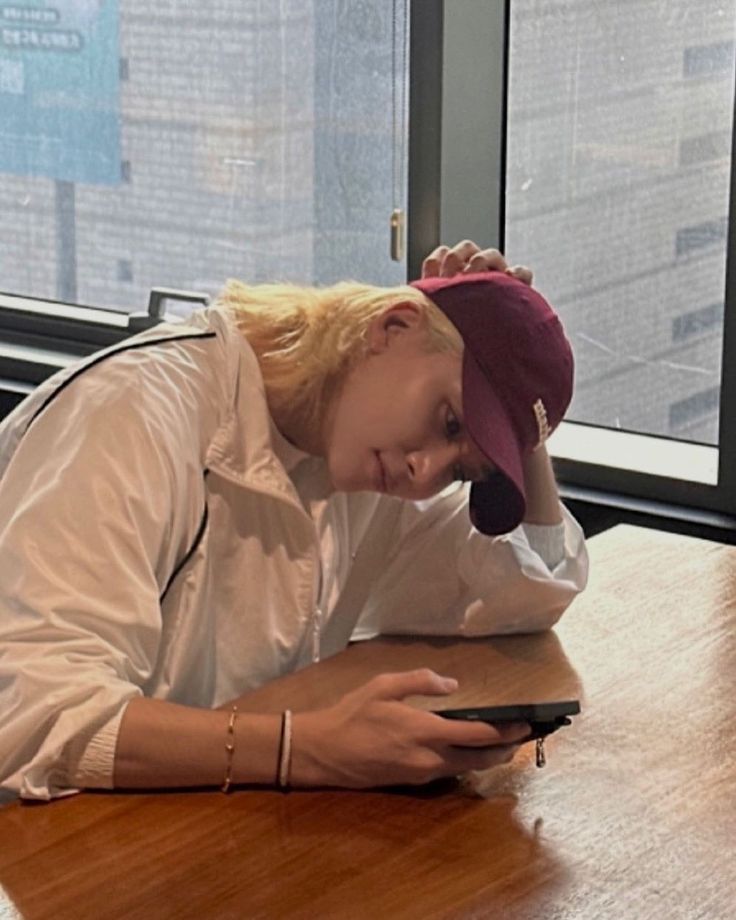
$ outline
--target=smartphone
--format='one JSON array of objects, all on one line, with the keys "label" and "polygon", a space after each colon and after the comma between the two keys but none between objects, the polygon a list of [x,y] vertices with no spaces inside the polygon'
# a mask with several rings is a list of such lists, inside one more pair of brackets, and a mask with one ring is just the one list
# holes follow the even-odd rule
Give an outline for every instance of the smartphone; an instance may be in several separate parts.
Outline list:
[{"label": "smartphone", "polygon": [[448,719],[468,721],[480,721],[490,723],[515,722],[528,722],[532,732],[527,740],[542,738],[563,726],[571,724],[570,716],[578,714],[580,710],[579,700],[567,700],[553,702],[520,704],[486,707],[475,707],[456,709],[434,710],[435,714]]}]

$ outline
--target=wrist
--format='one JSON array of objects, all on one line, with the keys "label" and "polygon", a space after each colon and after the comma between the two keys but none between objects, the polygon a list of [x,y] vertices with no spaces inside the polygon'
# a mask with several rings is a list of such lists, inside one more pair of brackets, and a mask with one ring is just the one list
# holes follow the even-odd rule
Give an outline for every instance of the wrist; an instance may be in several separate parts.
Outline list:
[{"label": "wrist", "polygon": [[329,771],[324,761],[324,753],[329,735],[325,732],[323,723],[325,718],[323,713],[314,711],[294,714],[292,718],[291,769],[291,785],[297,787],[314,787],[330,785]]},{"label": "wrist", "polygon": [[533,524],[549,526],[561,523],[562,518],[557,487],[551,460],[544,444],[523,459],[523,470],[527,503],[527,507],[524,522]]},{"label": "wrist", "polygon": [[[279,743],[281,734],[281,714],[257,714],[240,711],[234,727],[234,749],[232,757],[232,784],[276,785],[278,772]],[[227,735],[223,734],[223,743]]]}]

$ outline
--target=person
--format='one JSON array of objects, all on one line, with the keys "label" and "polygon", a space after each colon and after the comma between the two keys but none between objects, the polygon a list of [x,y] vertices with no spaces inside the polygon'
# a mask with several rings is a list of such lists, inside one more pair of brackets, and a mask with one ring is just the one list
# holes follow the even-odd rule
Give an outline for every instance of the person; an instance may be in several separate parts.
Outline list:
[{"label": "person", "polygon": [[545,442],[567,408],[572,393],[573,357],[559,320],[522,269],[510,269],[501,255],[466,242],[429,255],[419,281],[391,289],[349,282],[322,289],[229,283],[216,303],[181,324],[163,324],[59,372],[39,386],[0,427],[0,785],[16,795],[43,800],[90,788],[222,787],[238,783],[359,788],[423,782],[507,762],[530,731],[528,726],[452,722],[403,702],[411,694],[447,695],[457,683],[426,669],[378,676],[326,709],[277,715],[248,711],[249,690],[344,648],[349,641],[387,633],[476,636],[550,629],[586,582],[587,560],[582,531],[560,502]]}]

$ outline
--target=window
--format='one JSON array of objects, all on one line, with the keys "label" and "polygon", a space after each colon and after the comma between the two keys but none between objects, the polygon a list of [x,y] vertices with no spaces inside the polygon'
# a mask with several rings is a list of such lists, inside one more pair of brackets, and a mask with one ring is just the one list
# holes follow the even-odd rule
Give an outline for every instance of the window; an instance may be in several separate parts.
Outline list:
[{"label": "window", "polygon": [[711,220],[685,227],[676,231],[675,240],[675,255],[679,257],[689,254],[695,250],[719,244],[723,247],[728,228],[728,219],[724,217],[715,220]]},{"label": "window", "polygon": [[[695,16],[692,0],[664,4],[651,0],[621,4],[564,0],[510,0],[505,245],[512,258],[533,265],[538,284],[563,315],[577,355],[577,386],[570,419],[591,425],[717,445],[719,437],[718,388],[721,372],[722,324],[708,323],[712,334],[706,338],[685,331],[700,305],[724,301],[733,115],[735,3],[698,3]],[[684,424],[685,416],[704,408],[702,393],[707,392],[707,424]]]},{"label": "window", "polygon": [[[97,347],[126,332],[124,312],[144,309],[152,286],[215,292],[226,277],[326,282],[349,275],[384,283],[402,282],[433,244],[469,236],[535,268],[535,282],[562,313],[577,355],[577,390],[569,419],[550,440],[564,485],[736,514],[736,376],[722,371],[736,365],[736,262],[728,248],[736,238],[729,197],[736,197],[732,151],[736,0],[630,0],[625,5],[596,0],[462,0],[322,0],[301,4],[272,0],[215,0],[205,6],[187,2],[143,6],[142,0],[67,3],[64,21],[51,22],[45,1],[0,5],[0,28],[35,30],[37,47],[0,42],[0,285],[5,291],[46,299],[10,322],[8,340],[31,341],[44,314],[55,315],[66,333],[75,323],[58,299],[110,310],[74,308],[80,322],[55,351],[36,363],[25,352],[11,367],[33,364],[23,381],[38,382],[58,351]],[[388,231],[391,212],[408,204],[408,259],[390,260]],[[53,30],[82,35],[80,48],[50,51]],[[72,79],[72,61],[87,53],[86,77]],[[42,105],[56,105],[57,134],[41,116]],[[82,96],[96,102],[84,116],[74,114]],[[0,377],[21,387],[0,356]],[[34,66],[56,66],[38,81]]]},{"label": "window", "polygon": [[[725,74],[729,76],[733,69],[734,47],[734,42],[730,40],[708,44],[685,47],[683,54],[683,73],[686,78],[707,77]],[[712,21],[714,17],[723,17],[725,10],[712,4],[710,12]],[[708,25],[700,30],[706,36],[709,30]],[[689,37],[693,34],[688,26],[687,32]]]},{"label": "window", "polygon": [[567,496],[627,509],[736,529],[736,376],[725,371],[736,366],[736,237],[731,200],[736,200],[736,165],[732,157],[736,0],[714,3],[709,0],[630,0],[625,5],[595,0],[511,0],[497,4],[465,0],[462,16],[446,17],[444,29],[445,79],[443,98],[441,236],[447,240],[469,232],[486,245],[499,245],[511,260],[532,266],[536,283],[562,314],[577,357],[576,392],[571,412],[549,442]]},{"label": "window", "polygon": [[723,301],[674,317],[672,327],[672,341],[677,342],[708,332],[717,331],[720,336],[724,315],[724,306]]},{"label": "window", "polygon": [[325,283],[348,276],[390,284],[405,281],[406,262],[390,258],[389,229],[392,210],[406,207],[407,12],[405,0],[321,0],[302,4],[271,0],[222,0],[153,4],[137,0],[52,4],[39,0],[0,5],[0,288],[7,293],[128,311],[145,309],[150,288],[163,286],[215,293],[227,278]]},{"label": "window", "polygon": [[680,143],[680,155],[679,160],[681,166],[688,166],[711,160],[717,160],[730,157],[731,148],[731,139],[727,131],[717,131],[684,138]]},{"label": "window", "polygon": [[118,259],[117,278],[118,282],[124,282],[128,283],[134,280],[132,261],[129,259]]},{"label": "window", "polygon": [[669,410],[670,426],[672,430],[681,429],[701,423],[708,416],[716,413],[719,405],[720,387],[712,387],[696,393],[670,405]]}]

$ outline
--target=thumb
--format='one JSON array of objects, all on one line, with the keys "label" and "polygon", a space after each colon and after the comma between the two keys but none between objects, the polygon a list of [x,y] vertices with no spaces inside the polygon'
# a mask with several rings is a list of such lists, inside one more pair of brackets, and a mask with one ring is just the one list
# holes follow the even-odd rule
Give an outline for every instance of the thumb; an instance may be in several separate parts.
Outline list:
[{"label": "thumb", "polygon": [[458,688],[458,682],[453,678],[440,675],[428,668],[424,668],[411,671],[383,674],[373,679],[370,683],[375,696],[382,699],[402,699],[407,696],[418,694],[423,695],[441,696],[451,693]]}]

